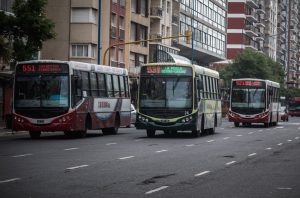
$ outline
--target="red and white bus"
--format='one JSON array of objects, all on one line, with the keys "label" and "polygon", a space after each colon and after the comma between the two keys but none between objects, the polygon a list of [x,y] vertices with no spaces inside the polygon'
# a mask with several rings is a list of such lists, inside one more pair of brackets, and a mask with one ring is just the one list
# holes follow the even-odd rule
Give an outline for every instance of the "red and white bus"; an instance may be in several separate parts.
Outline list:
[{"label": "red and white bus", "polygon": [[126,69],[112,67],[79,62],[69,61],[40,60],[36,61],[19,62],[16,66],[14,83],[13,106],[13,118],[12,129],[15,131],[29,131],[31,138],[40,138],[41,132],[62,131],[67,135],[71,135],[75,134],[81,137],[85,136],[88,129],[102,129],[103,134],[117,134],[119,126],[126,126],[130,125],[130,96],[128,82],[128,73]]},{"label": "red and white bus", "polygon": [[244,125],[249,125],[252,123],[263,123],[267,127],[277,124],[280,119],[279,114],[280,101],[279,100],[279,92],[280,84],[269,80],[265,80],[248,78],[244,78],[240,79],[232,79],[230,97],[230,106],[228,114],[228,118],[230,122],[234,122],[234,126],[238,127],[240,123]]},{"label": "red and white bus", "polygon": [[292,97],[294,98],[290,98],[288,102],[288,115],[293,116],[300,116],[300,97]]}]

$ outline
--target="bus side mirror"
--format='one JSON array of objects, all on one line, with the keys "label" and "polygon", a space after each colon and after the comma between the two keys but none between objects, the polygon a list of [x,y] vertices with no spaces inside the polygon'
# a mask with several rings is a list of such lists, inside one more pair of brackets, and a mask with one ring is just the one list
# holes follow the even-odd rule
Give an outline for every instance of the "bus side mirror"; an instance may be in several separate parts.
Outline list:
[{"label": "bus side mirror", "polygon": [[85,99],[87,96],[87,91],[82,91],[82,95]]}]

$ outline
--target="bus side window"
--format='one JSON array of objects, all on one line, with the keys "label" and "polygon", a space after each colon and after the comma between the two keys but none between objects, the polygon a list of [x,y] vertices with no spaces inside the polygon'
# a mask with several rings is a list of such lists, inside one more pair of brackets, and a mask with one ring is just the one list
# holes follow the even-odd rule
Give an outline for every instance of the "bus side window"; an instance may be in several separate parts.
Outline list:
[{"label": "bus side window", "polygon": [[120,92],[119,83],[118,76],[117,75],[113,75],[113,81],[114,93],[114,97],[120,97]]},{"label": "bus side window", "polygon": [[91,95],[93,96],[97,96],[99,95],[97,85],[96,73],[92,72],[90,74],[90,79],[91,91]]},{"label": "bus side window", "polygon": [[106,76],[106,83],[107,89],[108,97],[114,97],[113,89],[112,80],[112,75],[108,74]]},{"label": "bus side window", "polygon": [[129,86],[128,82],[128,78],[127,75],[124,79],[125,83],[125,93],[126,97],[130,97]]},{"label": "bus side window", "polygon": [[124,97],[125,95],[124,79],[124,76],[119,76],[120,88],[121,93],[121,97]]},{"label": "bus side window", "polygon": [[89,80],[89,73],[84,71],[81,72],[82,80],[82,91],[86,91],[87,92],[87,96],[91,96],[90,90],[90,86],[88,85],[90,85]]},{"label": "bus side window", "polygon": [[203,77],[204,76],[200,75],[199,76],[198,86],[197,84],[200,95],[200,99],[202,99],[204,97],[203,92],[204,92],[203,87],[204,89],[203,82]]},{"label": "bus side window", "polygon": [[98,73],[97,76],[98,81],[99,95],[101,97],[107,97],[106,85],[105,80],[105,75],[101,73]]},{"label": "bus side window", "polygon": [[77,70],[74,70],[74,73],[72,79],[73,79],[72,82],[72,98],[73,96],[72,103],[73,108],[82,98],[82,83],[81,72]]}]

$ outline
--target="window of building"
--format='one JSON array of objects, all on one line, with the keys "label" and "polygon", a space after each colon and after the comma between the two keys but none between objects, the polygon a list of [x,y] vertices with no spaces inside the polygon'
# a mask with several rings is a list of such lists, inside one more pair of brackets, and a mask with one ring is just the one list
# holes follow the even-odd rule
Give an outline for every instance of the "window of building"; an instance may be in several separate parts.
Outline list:
[{"label": "window of building", "polygon": [[137,24],[133,22],[131,24],[131,32],[129,33],[131,33],[130,37],[132,41],[136,41],[137,39],[137,33],[136,35],[137,31]]},{"label": "window of building", "polygon": [[73,44],[72,47],[72,57],[89,57],[89,55],[88,51],[89,45],[87,44]]},{"label": "window of building", "polygon": [[123,63],[124,63],[124,50],[123,49],[119,49],[118,52],[118,62]]},{"label": "window of building", "polygon": [[139,0],[131,0],[131,12],[136,13],[137,13],[137,1]]},{"label": "window of building", "polygon": [[97,11],[95,9],[87,8],[72,8],[71,15],[71,22],[74,23],[96,23],[97,15]]}]

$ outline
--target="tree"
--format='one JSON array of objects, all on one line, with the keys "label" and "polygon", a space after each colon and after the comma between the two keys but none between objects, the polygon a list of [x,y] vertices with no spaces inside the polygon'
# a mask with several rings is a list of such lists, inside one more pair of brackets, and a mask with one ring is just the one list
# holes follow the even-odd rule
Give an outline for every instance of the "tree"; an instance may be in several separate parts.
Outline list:
[{"label": "tree", "polygon": [[54,23],[50,19],[46,18],[45,9],[46,3],[47,5],[47,0],[15,0],[12,8],[13,12],[13,15],[8,15],[3,12],[0,12],[0,26],[2,26],[0,30],[0,49],[6,49],[0,55],[0,56],[6,60],[11,60],[13,67],[17,61],[21,61],[28,60],[32,59],[32,56],[42,49],[43,42],[49,39],[55,38]]},{"label": "tree", "polygon": [[266,79],[278,82],[283,83],[284,78],[284,74],[283,67],[264,54],[260,52],[250,49],[246,49],[241,53],[237,55],[232,64],[228,65],[224,70],[220,71],[221,78],[225,80],[225,84],[228,88],[232,79],[237,78],[251,78]]}]

